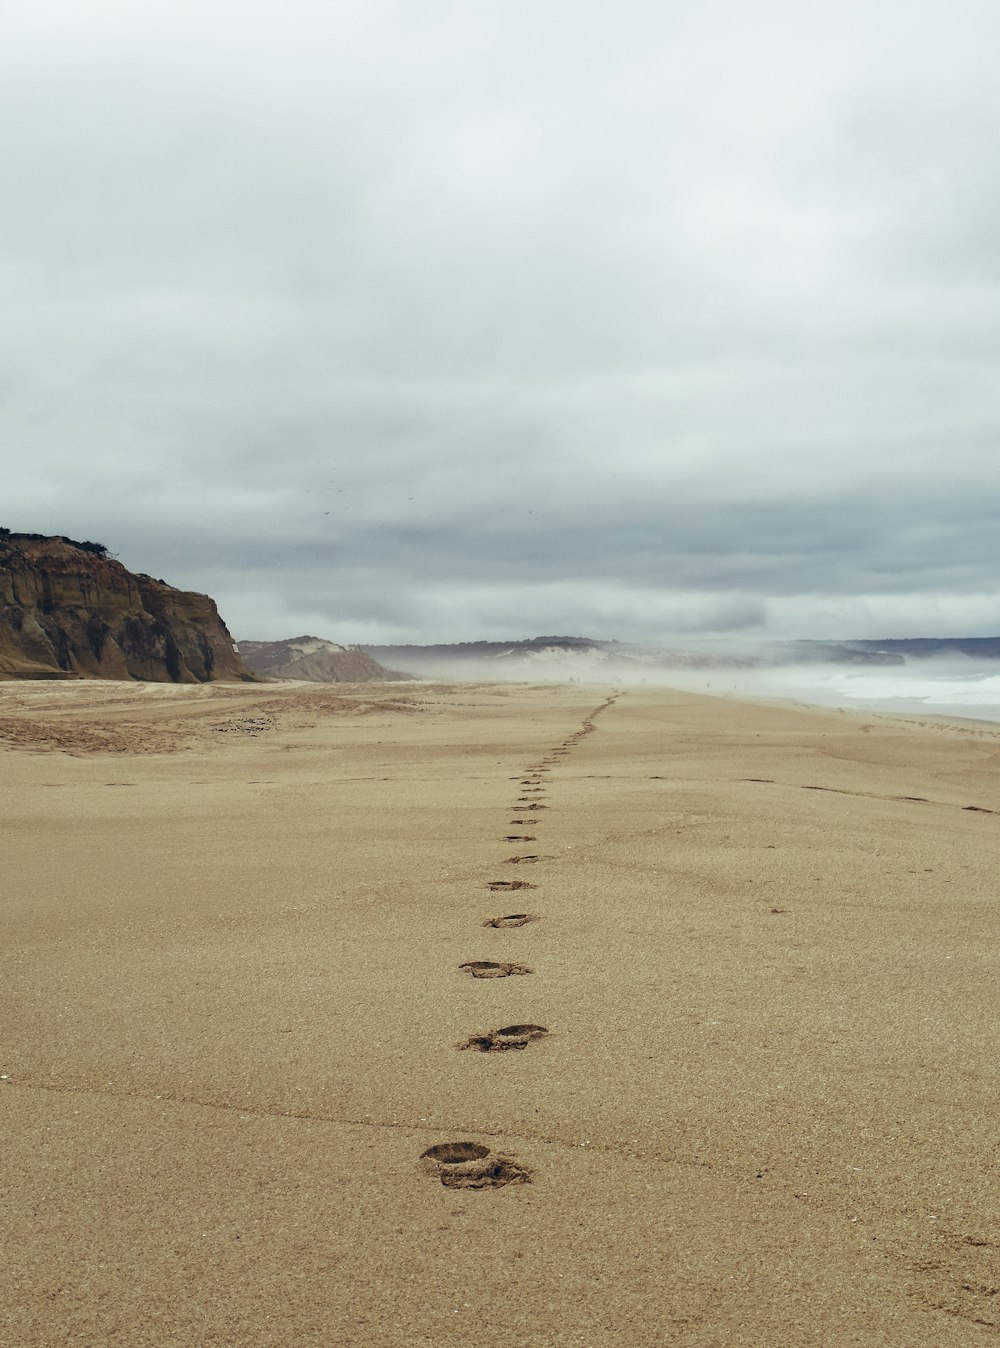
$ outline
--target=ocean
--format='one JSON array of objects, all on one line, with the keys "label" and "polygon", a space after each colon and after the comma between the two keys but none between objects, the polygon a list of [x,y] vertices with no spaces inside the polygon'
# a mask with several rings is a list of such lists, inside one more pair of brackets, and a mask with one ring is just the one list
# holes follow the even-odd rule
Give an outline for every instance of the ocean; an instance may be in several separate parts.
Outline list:
[{"label": "ocean", "polygon": [[691,690],[739,697],[789,699],[822,706],[893,713],[957,717],[1000,722],[1000,669],[996,661],[978,661],[960,656],[912,660],[901,666],[802,665],[736,670],[723,668],[707,671],[684,670],[670,673],[668,681]]}]

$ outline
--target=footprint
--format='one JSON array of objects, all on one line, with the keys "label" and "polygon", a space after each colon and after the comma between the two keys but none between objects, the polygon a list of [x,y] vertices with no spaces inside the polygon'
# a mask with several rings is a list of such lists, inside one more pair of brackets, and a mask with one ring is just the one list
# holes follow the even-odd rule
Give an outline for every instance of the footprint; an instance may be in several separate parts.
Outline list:
[{"label": "footprint", "polygon": [[527,975],[533,972],[530,968],[516,963],[487,961],[471,961],[458,966],[462,971],[477,979]]},{"label": "footprint", "polygon": [[490,1153],[490,1149],[482,1144],[465,1141],[436,1144],[426,1149],[421,1155],[421,1160],[429,1160],[437,1164],[455,1165],[485,1159]]},{"label": "footprint", "polygon": [[509,928],[520,927],[538,919],[527,913],[517,913],[489,918],[481,924],[485,927],[500,928]]},{"label": "footprint", "polygon": [[506,864],[535,863],[542,861],[556,859],[554,856],[529,854],[525,855],[513,856],[506,859]]},{"label": "footprint", "polygon": [[504,891],[528,889],[536,889],[538,886],[530,882],[522,880],[494,880],[487,883],[486,887],[492,891]]},{"label": "footprint", "polygon": [[461,1050],[474,1049],[481,1052],[487,1052],[513,1050],[523,1050],[532,1040],[547,1036],[549,1032],[545,1027],[532,1024],[519,1024],[506,1026],[486,1034],[472,1036],[456,1046]]},{"label": "footprint", "polygon": [[425,1172],[438,1177],[444,1187],[476,1190],[496,1188],[512,1183],[527,1183],[531,1181],[531,1170],[501,1152],[494,1154],[480,1144],[465,1142],[455,1142],[434,1145],[421,1154],[420,1163]]},{"label": "footprint", "polygon": [[535,835],[504,835],[504,841],[533,841],[537,840]]}]

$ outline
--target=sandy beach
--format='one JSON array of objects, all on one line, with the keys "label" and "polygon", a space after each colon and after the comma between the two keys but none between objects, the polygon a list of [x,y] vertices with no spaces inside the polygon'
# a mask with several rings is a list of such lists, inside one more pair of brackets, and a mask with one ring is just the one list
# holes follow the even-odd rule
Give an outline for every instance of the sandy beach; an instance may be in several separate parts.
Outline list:
[{"label": "sandy beach", "polygon": [[[771,706],[651,689],[501,685],[176,686],[84,682],[0,685],[4,956],[0,1090],[4,1137],[2,1343],[10,1348],[264,1346],[691,1346],[961,1348],[994,1342],[1000,1329],[997,1046],[1000,727]],[[462,1141],[483,1155],[462,1165],[421,1158],[428,1149]],[[521,912],[523,925],[482,925]]]}]

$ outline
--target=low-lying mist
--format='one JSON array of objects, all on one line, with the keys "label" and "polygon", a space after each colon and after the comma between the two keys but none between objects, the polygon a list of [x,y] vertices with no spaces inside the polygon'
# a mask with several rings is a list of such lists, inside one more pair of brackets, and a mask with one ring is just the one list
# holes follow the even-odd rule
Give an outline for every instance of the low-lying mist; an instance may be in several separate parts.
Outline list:
[{"label": "low-lying mist", "polygon": [[1000,721],[1000,661],[948,655],[903,660],[897,663],[766,662],[759,656],[722,655],[715,664],[707,656],[653,657],[620,656],[604,650],[571,650],[553,648],[525,653],[514,650],[501,657],[428,655],[406,660],[406,670],[421,679],[497,682],[573,682],[627,687],[658,686],[733,698],[791,700],[813,705],[961,717]]}]

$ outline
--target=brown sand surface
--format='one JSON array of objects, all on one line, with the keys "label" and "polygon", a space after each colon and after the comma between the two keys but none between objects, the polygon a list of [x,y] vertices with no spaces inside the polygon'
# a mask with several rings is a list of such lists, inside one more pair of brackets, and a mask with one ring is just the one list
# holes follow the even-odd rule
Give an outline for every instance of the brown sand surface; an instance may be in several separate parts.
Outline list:
[{"label": "brown sand surface", "polygon": [[[3,1185],[0,1344],[198,1348],[202,1345],[498,1345],[897,1346],[990,1344],[1000,1333],[997,1067],[1000,727],[907,721],[729,701],[667,691],[515,686],[164,687],[90,683],[0,686],[3,958],[0,1034]],[[488,1185],[497,1155],[530,1172],[530,1183],[453,1188],[463,1170],[418,1160],[427,1147],[458,1140],[491,1149],[471,1178]],[[512,1052],[456,1047],[510,1024],[547,1028]],[[528,967],[523,977],[472,978],[458,966],[475,960]],[[520,911],[538,919],[518,927],[483,927],[486,919]]]}]

